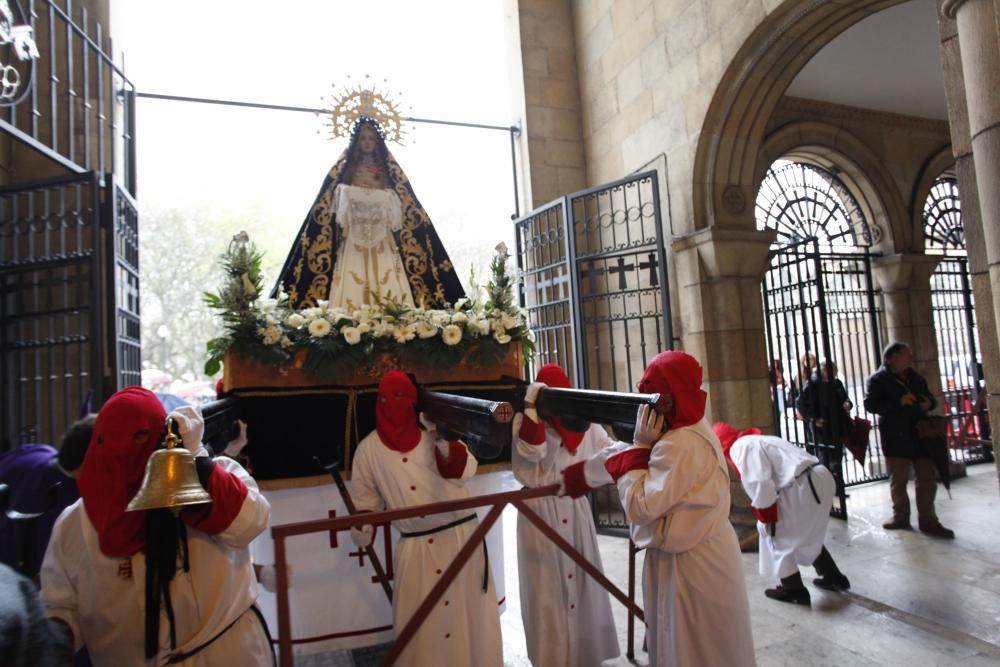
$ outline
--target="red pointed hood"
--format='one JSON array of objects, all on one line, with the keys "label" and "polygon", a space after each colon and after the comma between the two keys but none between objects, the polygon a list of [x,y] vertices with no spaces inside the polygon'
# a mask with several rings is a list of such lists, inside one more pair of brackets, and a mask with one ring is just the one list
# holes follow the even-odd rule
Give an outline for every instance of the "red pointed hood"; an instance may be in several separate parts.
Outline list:
[{"label": "red pointed hood", "polygon": [[406,374],[401,371],[395,370],[387,372],[381,379],[376,400],[376,430],[383,443],[391,449],[402,452],[410,451],[419,443],[421,434],[418,424],[416,407],[418,395],[417,388]]},{"label": "red pointed hood", "polygon": [[[565,370],[556,364],[546,364],[540,368],[536,378],[536,382],[541,382],[550,387],[559,388],[572,388]],[[554,427],[561,437],[563,446],[574,455],[586,432],[578,432],[566,428],[558,416],[545,420]]]},{"label": "red pointed hood", "polygon": [[[151,391],[138,387],[129,387],[114,394],[101,408],[96,419],[90,444],[81,467],[77,483],[87,515],[97,532],[101,550],[105,555],[114,558],[124,558],[140,550],[145,542],[143,537],[145,512],[126,513],[125,508],[140,488],[148,459],[159,444],[164,428],[166,413],[161,403]],[[137,442],[135,436],[141,432],[149,432],[145,438]]]},{"label": "red pointed hood", "polygon": [[754,426],[743,430],[738,430],[727,423],[723,422],[718,422],[713,425],[713,429],[720,441],[725,458],[731,467],[735,470],[738,477],[740,477],[741,473],[731,458],[730,451],[736,440],[744,436],[751,435],[761,435],[762,431]]},{"label": "red pointed hood", "polygon": [[666,351],[656,355],[649,363],[639,384],[639,390],[644,393],[658,393],[672,397],[672,406],[665,416],[669,423],[669,428],[678,428],[695,424],[704,417],[707,395],[701,388],[703,370],[697,360],[689,354],[679,351]]}]

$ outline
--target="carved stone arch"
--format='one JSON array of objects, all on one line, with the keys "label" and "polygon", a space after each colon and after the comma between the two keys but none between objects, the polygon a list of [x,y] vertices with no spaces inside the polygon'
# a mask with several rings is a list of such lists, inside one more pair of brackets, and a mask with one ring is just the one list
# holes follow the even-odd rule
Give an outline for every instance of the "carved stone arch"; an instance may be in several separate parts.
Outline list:
[{"label": "carved stone arch", "polygon": [[805,121],[786,124],[768,136],[762,144],[754,170],[754,195],[770,167],[776,160],[783,158],[811,164],[835,171],[838,178],[854,196],[872,232],[874,249],[889,254],[897,252],[910,236],[908,209],[899,190],[885,166],[859,138],[842,128],[816,121]]},{"label": "carved stone arch", "polygon": [[711,226],[750,229],[754,228],[753,207],[734,205],[750,199],[756,188],[756,167],[767,124],[780,100],[798,73],[829,42],[855,24],[873,14],[907,0],[786,0],[763,20],[743,44],[731,61],[716,90],[708,109],[696,151],[693,178],[693,212],[696,229]]},{"label": "carved stone arch", "polygon": [[910,203],[910,223],[914,239],[912,247],[907,250],[910,252],[921,253],[925,251],[924,228],[924,206],[932,187],[939,177],[947,175],[954,176],[955,159],[952,150],[951,144],[945,146],[926,161],[915,184]]}]

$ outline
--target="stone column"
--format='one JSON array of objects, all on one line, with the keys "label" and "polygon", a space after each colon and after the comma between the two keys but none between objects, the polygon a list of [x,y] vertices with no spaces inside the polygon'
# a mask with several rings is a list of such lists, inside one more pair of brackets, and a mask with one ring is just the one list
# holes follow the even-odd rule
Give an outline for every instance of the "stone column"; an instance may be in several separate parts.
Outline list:
[{"label": "stone column", "polygon": [[[995,314],[1000,310],[1000,97],[996,94],[1000,86],[1000,11],[995,0],[942,0],[942,34],[953,24],[957,29],[958,55],[956,59],[948,39],[944,41],[942,51],[950,107],[965,106],[966,117],[955,117],[954,110],[949,111],[953,127],[957,120],[967,137],[961,137],[971,150],[956,152],[968,246],[988,390],[988,407],[993,414],[1000,414],[1000,357],[997,352],[1000,326]],[[1000,431],[994,430],[994,451],[1000,468]],[[957,79],[962,81],[961,91],[955,91]],[[971,164],[966,156],[971,152]],[[976,210],[970,211],[978,200]]]},{"label": "stone column", "polygon": [[872,266],[874,279],[882,289],[886,320],[886,336],[882,343],[901,341],[909,344],[914,355],[914,365],[928,382],[929,388],[938,396],[941,391],[941,380],[937,361],[938,355],[937,337],[934,326],[930,279],[940,261],[940,257],[920,254],[894,254],[873,259]]},{"label": "stone column", "polygon": [[[773,433],[773,422],[761,288],[762,279],[770,264],[770,247],[776,237],[773,231],[740,230],[709,228],[674,240],[672,244],[676,266],[678,300],[683,330],[681,337],[683,349],[698,359],[704,367],[704,387],[709,394],[707,415],[710,421],[725,421],[740,429],[752,425]],[[744,551],[756,548],[756,520],[749,510],[750,502],[740,483],[731,475],[731,521],[736,529]]]}]

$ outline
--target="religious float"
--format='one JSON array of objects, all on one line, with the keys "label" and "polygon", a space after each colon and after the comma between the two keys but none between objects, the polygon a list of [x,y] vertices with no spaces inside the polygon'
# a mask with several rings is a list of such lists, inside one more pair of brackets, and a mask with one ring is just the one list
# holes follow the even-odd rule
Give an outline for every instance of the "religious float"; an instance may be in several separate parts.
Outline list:
[{"label": "religious float", "polygon": [[[360,86],[341,95],[328,115],[335,136],[349,138],[349,145],[324,180],[270,295],[266,296],[260,255],[245,233],[236,234],[223,256],[224,284],[205,299],[224,324],[224,335],[208,343],[207,374],[221,373],[225,409],[212,411],[208,430],[223,428],[237,418],[246,422],[250,441],[241,456],[271,503],[271,526],[347,515],[346,496],[324,467],[336,467],[348,481],[356,444],[374,429],[377,382],[387,370],[398,369],[411,374],[421,390],[508,402],[523,392],[522,368],[534,350],[523,312],[514,304],[509,253],[503,244],[497,246],[488,282],[467,295],[430,220],[385,141],[401,136],[401,119],[391,99]],[[291,634],[296,653],[308,654],[387,642],[392,639],[392,609],[369,553],[356,547],[345,532],[304,535],[289,541]],[[470,447],[480,463],[478,475],[468,484],[473,496],[509,490],[509,424],[506,440],[491,438]],[[497,524],[486,537],[499,605],[504,597],[502,528]],[[380,525],[373,547],[391,585],[395,530]],[[252,546],[256,563],[274,563],[272,537],[264,533]],[[275,595],[262,590],[260,604],[271,628],[278,628]]]}]

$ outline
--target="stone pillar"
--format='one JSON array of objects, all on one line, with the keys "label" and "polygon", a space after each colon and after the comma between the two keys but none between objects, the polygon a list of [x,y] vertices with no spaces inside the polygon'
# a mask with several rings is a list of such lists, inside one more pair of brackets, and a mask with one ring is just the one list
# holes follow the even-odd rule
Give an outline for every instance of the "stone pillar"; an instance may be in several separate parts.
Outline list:
[{"label": "stone pillar", "polygon": [[940,261],[940,257],[920,254],[895,254],[872,259],[873,277],[882,290],[886,320],[885,344],[896,341],[909,343],[914,356],[914,365],[927,381],[931,391],[940,397],[941,387],[940,373],[937,361],[938,355],[937,337],[934,326],[930,280]]},{"label": "stone pillar", "polygon": [[[1000,414],[1000,355],[997,344],[1000,328],[996,315],[1000,307],[1000,97],[996,92],[1000,86],[1000,11],[995,0],[942,0],[941,5],[943,42],[942,51],[952,124],[961,126],[969,151],[961,151],[956,148],[957,168],[963,201],[963,212],[983,354],[984,366],[987,379],[988,407],[993,414]],[[995,430],[993,436],[994,451],[1000,468],[1000,431]],[[946,38],[952,26],[957,32],[957,40]],[[966,114],[955,114],[955,108],[962,106]],[[958,59],[953,44],[958,41]]]},{"label": "stone pillar", "polygon": [[[707,415],[710,421],[725,421],[740,429],[752,425],[773,433],[773,423],[761,289],[762,279],[770,264],[770,247],[775,237],[774,232],[709,228],[674,240],[672,244],[676,266],[678,301],[684,328],[681,336],[683,349],[699,360],[704,368],[704,387],[709,394]],[[744,551],[755,548],[757,535],[756,520],[749,510],[750,502],[740,483],[731,475],[731,504],[730,519],[737,531]]]}]

